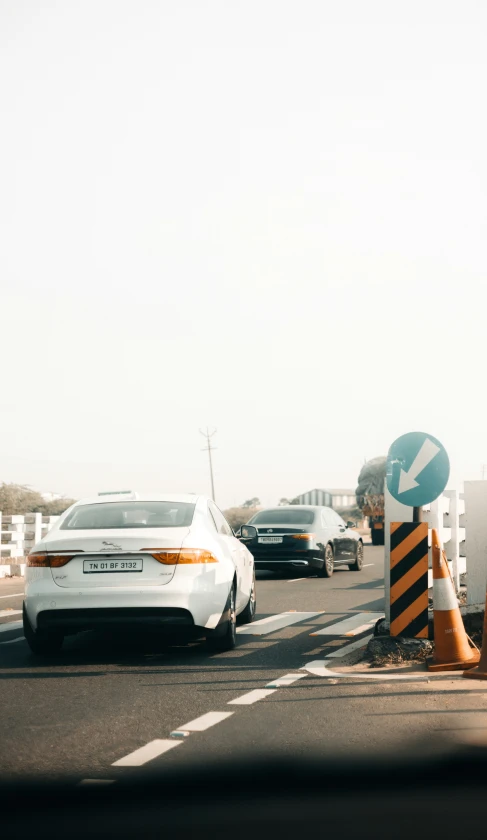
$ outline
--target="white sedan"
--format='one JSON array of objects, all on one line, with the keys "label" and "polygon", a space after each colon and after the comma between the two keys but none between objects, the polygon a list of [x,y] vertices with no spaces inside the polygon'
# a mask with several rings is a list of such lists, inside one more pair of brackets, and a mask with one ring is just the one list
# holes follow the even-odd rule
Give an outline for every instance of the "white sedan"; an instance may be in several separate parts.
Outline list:
[{"label": "white sedan", "polygon": [[65,512],[27,558],[25,597],[23,608],[24,633],[32,652],[43,654],[60,650],[65,635],[87,630],[135,624],[156,627],[201,629],[212,648],[227,651],[235,646],[237,616],[246,623],[252,621],[256,610],[255,577],[253,555],[238,539],[213,501],[203,496],[144,495],[128,492],[103,494],[77,502]]}]

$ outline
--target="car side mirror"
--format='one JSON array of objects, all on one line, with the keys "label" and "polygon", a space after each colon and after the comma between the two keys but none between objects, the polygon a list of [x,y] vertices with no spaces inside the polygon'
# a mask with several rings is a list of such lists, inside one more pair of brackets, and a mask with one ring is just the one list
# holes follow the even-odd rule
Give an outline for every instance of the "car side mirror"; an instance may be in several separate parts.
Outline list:
[{"label": "car side mirror", "polygon": [[240,530],[240,539],[246,541],[251,540],[256,538],[258,533],[256,527],[249,525],[243,525]]},{"label": "car side mirror", "polygon": [[354,522],[350,521],[348,521],[347,524],[347,528],[352,528],[352,529],[356,527]]}]

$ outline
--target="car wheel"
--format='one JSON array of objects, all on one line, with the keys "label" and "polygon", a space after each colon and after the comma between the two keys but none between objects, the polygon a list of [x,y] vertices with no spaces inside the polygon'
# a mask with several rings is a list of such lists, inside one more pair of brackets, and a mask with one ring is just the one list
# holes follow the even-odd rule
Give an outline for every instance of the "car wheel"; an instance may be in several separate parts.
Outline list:
[{"label": "car wheel", "polygon": [[64,640],[64,634],[59,631],[34,631],[31,625],[26,612],[25,605],[23,605],[23,629],[26,640],[32,652],[37,655],[49,655],[60,651]]},{"label": "car wheel", "polygon": [[234,649],[236,644],[236,614],[235,591],[235,584],[232,584],[228,598],[225,610],[229,614],[229,618],[216,628],[206,634],[206,640],[209,647],[214,651],[226,651]]},{"label": "car wheel", "polygon": [[255,570],[254,570],[252,586],[249,600],[247,605],[243,611],[239,614],[238,619],[238,623],[247,624],[252,622],[255,616],[256,610],[256,591]]},{"label": "car wheel", "polygon": [[355,563],[349,565],[349,569],[352,571],[358,571],[362,570],[363,566],[364,549],[363,544],[360,540],[357,545],[356,556]]},{"label": "car wheel", "polygon": [[328,543],[325,548],[325,554],[324,558],[323,567],[318,572],[318,576],[321,577],[329,578],[332,576],[334,569],[334,551],[332,545]]}]

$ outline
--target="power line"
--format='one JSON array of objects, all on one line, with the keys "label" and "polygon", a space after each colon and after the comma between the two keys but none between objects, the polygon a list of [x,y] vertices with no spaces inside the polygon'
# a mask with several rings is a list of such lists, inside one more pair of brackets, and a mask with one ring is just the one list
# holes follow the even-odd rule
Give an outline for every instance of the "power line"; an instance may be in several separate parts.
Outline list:
[{"label": "power line", "polygon": [[202,435],[206,438],[207,446],[201,451],[208,451],[210,472],[212,498],[215,502],[214,478],[213,473],[212,459],[211,452],[216,448],[211,446],[211,439],[217,431],[215,428],[211,433],[207,426],[206,431],[199,430]]}]

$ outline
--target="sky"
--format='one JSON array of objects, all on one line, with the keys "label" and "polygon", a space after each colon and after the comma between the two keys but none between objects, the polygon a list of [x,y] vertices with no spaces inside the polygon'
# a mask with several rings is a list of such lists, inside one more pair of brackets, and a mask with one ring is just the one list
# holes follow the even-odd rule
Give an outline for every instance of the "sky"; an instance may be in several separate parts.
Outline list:
[{"label": "sky", "polygon": [[481,0],[411,0],[407,4],[378,0],[94,0],[0,0],[0,340],[2,348],[0,479],[78,498],[110,488],[210,493],[208,462],[199,428],[213,428],[216,501],[225,508],[257,495],[266,506],[316,487],[355,487],[363,459],[385,454],[394,439],[407,431],[423,430],[441,439],[451,457],[451,488],[480,477],[487,458],[485,351],[487,324],[487,118],[485,106],[487,5]]}]

